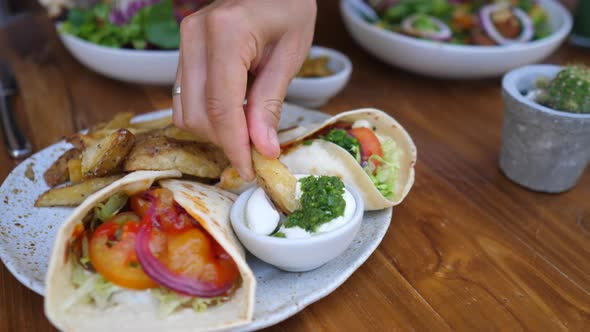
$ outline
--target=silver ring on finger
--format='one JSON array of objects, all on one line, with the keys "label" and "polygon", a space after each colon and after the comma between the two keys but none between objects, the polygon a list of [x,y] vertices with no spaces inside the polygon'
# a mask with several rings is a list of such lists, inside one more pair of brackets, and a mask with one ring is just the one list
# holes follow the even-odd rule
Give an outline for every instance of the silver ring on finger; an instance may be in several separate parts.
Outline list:
[{"label": "silver ring on finger", "polygon": [[180,95],[181,93],[181,88],[180,83],[175,83],[172,89],[172,96]]}]

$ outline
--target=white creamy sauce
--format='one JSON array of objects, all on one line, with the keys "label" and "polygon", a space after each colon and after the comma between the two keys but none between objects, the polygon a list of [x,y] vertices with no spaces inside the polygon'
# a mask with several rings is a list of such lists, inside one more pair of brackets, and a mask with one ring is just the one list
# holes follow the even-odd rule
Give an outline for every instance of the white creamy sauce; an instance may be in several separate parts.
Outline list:
[{"label": "white creamy sauce", "polygon": [[283,235],[284,233],[286,238],[308,238],[312,236],[314,235],[301,228],[297,226],[295,227],[286,228],[282,225],[279,231],[283,233]]},{"label": "white creamy sauce", "polygon": [[152,306],[157,307],[158,303],[158,300],[154,298],[150,291],[151,290],[144,290],[142,291],[122,289],[112,294],[111,300],[115,303],[131,307],[138,306]]},{"label": "white creamy sauce", "polygon": [[[247,226],[256,233],[265,235],[269,235],[276,229],[280,222],[284,221],[285,217],[276,210],[265,193],[262,188],[258,188],[252,194],[248,200],[246,207]],[[292,227],[288,228],[281,226],[279,231],[285,234],[285,238],[308,238],[315,235],[332,231],[342,226],[350,221],[356,209],[356,203],[351,193],[344,188],[343,197],[345,201],[345,206],[344,215],[337,217],[326,223],[320,225],[315,233],[311,233],[299,227]],[[301,189],[301,183],[297,181],[295,194],[298,201],[303,193]],[[294,175],[299,179],[308,175]]]},{"label": "white creamy sauce", "polygon": [[273,206],[269,199],[266,195],[262,188],[257,188],[252,194],[248,200],[246,207],[246,212],[247,226],[256,233],[264,235],[270,235],[278,226],[280,218],[280,214]]},{"label": "white creamy sauce", "polygon": [[356,203],[351,193],[345,189],[343,196],[345,202],[345,206],[344,215],[331,220],[331,221],[321,225],[317,230],[317,233],[325,233],[336,229],[347,223],[353,215],[356,209]]},{"label": "white creamy sauce", "polygon": [[358,120],[357,120],[353,123],[352,128],[358,128],[362,127],[367,128],[372,128],[372,126],[370,122],[364,119],[360,119]]}]

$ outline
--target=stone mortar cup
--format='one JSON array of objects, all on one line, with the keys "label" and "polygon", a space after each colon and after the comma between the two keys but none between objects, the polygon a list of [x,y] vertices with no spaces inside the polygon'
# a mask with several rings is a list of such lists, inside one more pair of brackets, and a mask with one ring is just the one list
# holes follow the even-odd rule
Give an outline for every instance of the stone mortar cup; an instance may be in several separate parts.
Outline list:
[{"label": "stone mortar cup", "polygon": [[590,160],[590,114],[578,114],[555,110],[539,104],[525,97],[523,93],[533,88],[538,76],[553,78],[563,67],[551,65],[531,65],[512,70],[503,77],[502,85],[503,89],[502,94],[505,107],[502,137],[502,144],[499,163],[502,170],[509,179],[527,188],[540,192],[557,193],[569,190],[574,186],[581,176]]}]

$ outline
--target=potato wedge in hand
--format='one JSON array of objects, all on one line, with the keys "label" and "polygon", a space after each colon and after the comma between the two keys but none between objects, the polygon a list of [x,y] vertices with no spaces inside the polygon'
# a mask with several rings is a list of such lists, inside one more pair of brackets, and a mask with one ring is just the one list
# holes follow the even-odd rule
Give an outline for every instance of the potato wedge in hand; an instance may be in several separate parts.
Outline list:
[{"label": "potato wedge in hand", "polygon": [[68,163],[70,160],[80,158],[81,152],[78,148],[73,148],[68,150],[61,155],[44,173],[44,179],[47,185],[51,187],[67,182],[70,179],[68,169]]},{"label": "potato wedge in hand", "polygon": [[277,208],[286,214],[290,214],[301,207],[300,203],[295,196],[297,180],[283,163],[277,159],[268,159],[263,156],[252,146],[252,158],[257,180]]},{"label": "potato wedge in hand", "polygon": [[114,173],[119,169],[127,155],[133,146],[136,137],[127,129],[119,129],[92,145],[88,147],[83,151],[81,161],[81,170],[84,177],[87,178],[102,176]]},{"label": "potato wedge in hand", "polygon": [[40,195],[35,204],[36,207],[67,206],[76,206],[80,204],[89,196],[95,192],[107,186],[122,177],[124,175],[120,175],[105,177],[101,177],[89,179],[80,183],[63,187],[53,188]]},{"label": "potato wedge in hand", "polygon": [[176,140],[163,136],[146,136],[138,140],[125,161],[123,169],[127,172],[141,170],[166,170],[175,169],[180,171],[184,174],[190,175],[202,178],[219,178],[223,169],[230,163],[221,150],[211,144]]},{"label": "potato wedge in hand", "polygon": [[231,166],[224,169],[220,177],[220,180],[217,186],[222,189],[237,194],[239,194],[245,191],[255,185],[256,181],[255,180],[248,182],[244,181],[240,176],[236,169]]}]

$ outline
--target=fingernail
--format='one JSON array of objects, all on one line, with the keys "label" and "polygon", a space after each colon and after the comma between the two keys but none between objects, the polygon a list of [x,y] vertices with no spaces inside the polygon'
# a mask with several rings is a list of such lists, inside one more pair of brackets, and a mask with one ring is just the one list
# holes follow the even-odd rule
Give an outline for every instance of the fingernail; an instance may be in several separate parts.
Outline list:
[{"label": "fingernail", "polygon": [[243,180],[247,182],[252,181],[254,177],[252,173],[241,169],[238,169],[238,172],[240,176]]},{"label": "fingernail", "polygon": [[270,151],[272,151],[272,156],[270,157],[278,157],[279,153],[280,153],[279,142],[278,137],[276,132],[273,128],[269,128],[267,134],[267,138],[271,148]]}]

